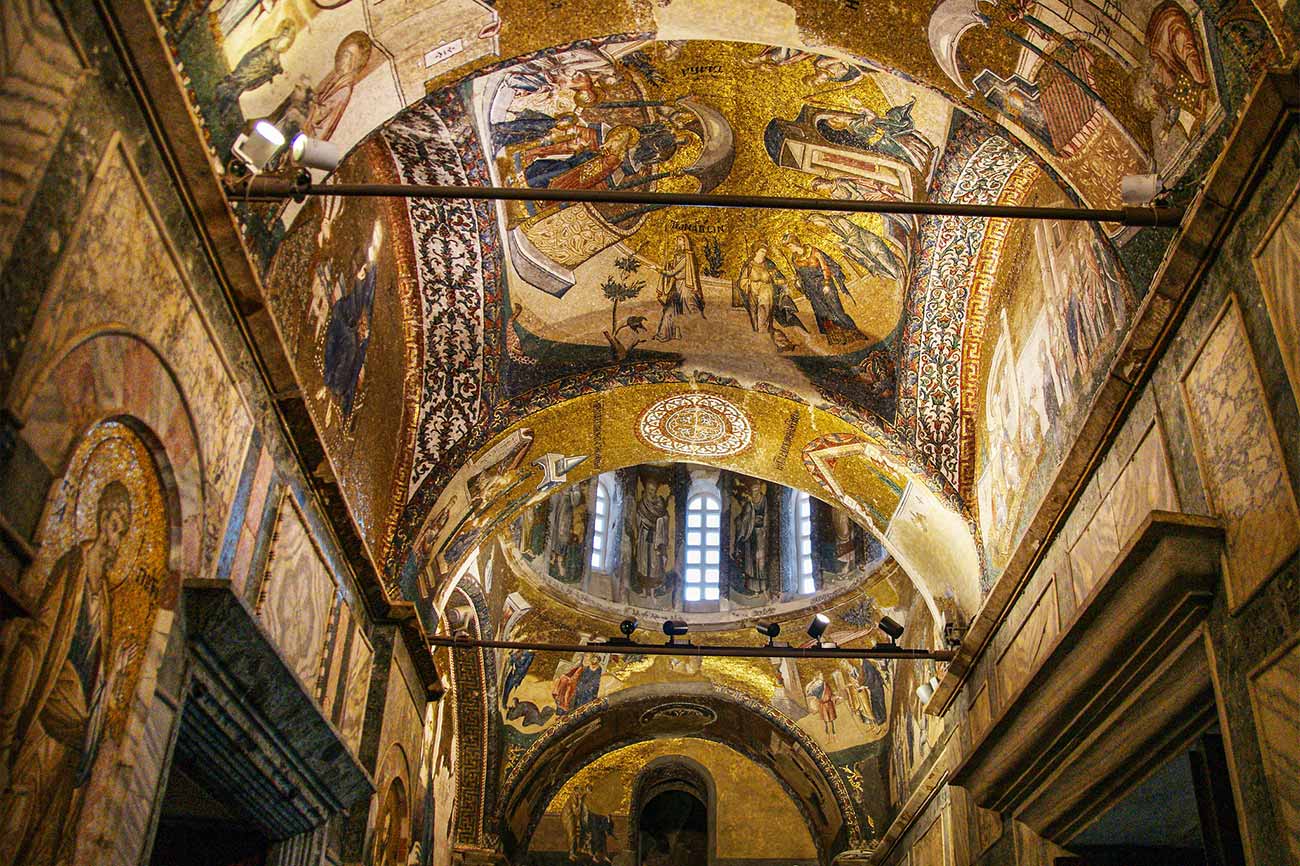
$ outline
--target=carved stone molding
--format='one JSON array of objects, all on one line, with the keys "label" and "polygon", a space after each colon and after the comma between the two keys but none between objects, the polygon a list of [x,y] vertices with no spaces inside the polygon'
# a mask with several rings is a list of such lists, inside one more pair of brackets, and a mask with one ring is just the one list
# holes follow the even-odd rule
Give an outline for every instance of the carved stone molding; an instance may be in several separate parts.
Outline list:
[{"label": "carved stone molding", "polygon": [[225,581],[189,580],[184,587],[184,606],[192,665],[177,744],[177,756],[201,784],[218,793],[272,839],[283,840],[310,831],[374,791],[373,783],[298,679],[257,624],[254,616]]},{"label": "carved stone molding", "polygon": [[1026,682],[950,776],[951,783],[966,788],[978,806],[1011,815],[1051,841],[1066,841],[1157,766],[1186,745],[1213,715],[1215,703],[1200,629],[1219,581],[1219,553],[1225,535],[1215,520],[1155,511],[1084,602],[1072,624],[1063,629]]}]

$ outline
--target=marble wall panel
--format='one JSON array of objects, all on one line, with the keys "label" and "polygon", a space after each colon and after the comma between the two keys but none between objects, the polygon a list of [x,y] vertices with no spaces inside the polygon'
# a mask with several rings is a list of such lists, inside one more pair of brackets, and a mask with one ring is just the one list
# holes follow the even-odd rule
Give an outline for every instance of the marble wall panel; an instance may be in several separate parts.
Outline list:
[{"label": "marble wall panel", "polygon": [[338,725],[345,741],[355,754],[359,750],[373,659],[373,648],[362,630],[358,627],[354,632],[348,661],[341,716]]},{"label": "marble wall panel", "polygon": [[1111,564],[1119,550],[1119,542],[1110,500],[1102,501],[1070,550],[1070,562],[1076,596],[1079,601],[1087,597],[1098,580]]},{"label": "marble wall panel", "polygon": [[249,573],[254,564],[259,532],[262,523],[261,518],[271,492],[274,473],[274,461],[268,449],[263,445],[252,457],[250,484],[246,506],[238,529],[229,577],[237,594],[243,595]]},{"label": "marble wall panel", "polygon": [[1297,187],[1256,251],[1254,263],[1279,348],[1296,400],[1300,404],[1300,205],[1300,187]]},{"label": "marble wall panel", "polygon": [[1300,544],[1300,520],[1295,499],[1241,313],[1235,298],[1230,297],[1182,378],[1182,395],[1186,406],[1198,464],[1212,512],[1224,520],[1226,531],[1225,576],[1230,604],[1235,611],[1251,597]]},{"label": "marble wall panel", "polygon": [[353,636],[354,621],[349,606],[345,603],[339,603],[337,610],[336,619],[334,623],[327,664],[324,674],[324,691],[322,701],[323,712],[337,726],[341,720],[342,712],[341,696],[346,690],[346,664],[350,649],[348,641],[358,639]]},{"label": "marble wall panel", "polygon": [[1059,629],[1057,601],[1054,581],[1049,581],[1023,623],[997,662],[996,669],[1001,703],[1006,704],[1025,683],[1052,642]]},{"label": "marble wall panel", "polygon": [[944,814],[940,813],[916,842],[911,849],[907,866],[947,866],[948,862],[946,852],[945,825]]},{"label": "marble wall panel", "polygon": [[1147,431],[1127,464],[1122,469],[1108,497],[1119,546],[1123,548],[1152,510],[1178,511],[1179,502],[1164,442],[1163,432],[1159,424],[1153,424]]},{"label": "marble wall panel", "polygon": [[969,710],[969,721],[970,737],[972,742],[977,742],[989,725],[992,715],[991,700],[987,683],[985,683],[972,700]]},{"label": "marble wall panel", "polygon": [[1283,653],[1267,663],[1252,676],[1250,690],[1256,725],[1277,823],[1278,842],[1286,847],[1294,861],[1300,862],[1300,741],[1297,737],[1296,720],[1300,715],[1300,636]]},{"label": "marble wall panel", "polygon": [[323,656],[329,614],[336,595],[335,585],[291,495],[286,495],[281,501],[272,550],[268,563],[258,610],[266,629],[291,667],[314,697],[317,693],[318,677]]}]

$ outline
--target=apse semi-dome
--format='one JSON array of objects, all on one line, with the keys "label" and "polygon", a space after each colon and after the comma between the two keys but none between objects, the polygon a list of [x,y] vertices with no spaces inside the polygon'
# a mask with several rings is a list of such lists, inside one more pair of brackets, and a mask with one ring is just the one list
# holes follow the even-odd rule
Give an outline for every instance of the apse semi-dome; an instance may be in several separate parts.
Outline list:
[{"label": "apse semi-dome", "polygon": [[897,568],[880,540],[856,523],[846,510],[831,506],[804,491],[732,471],[689,463],[644,464],[604,473],[558,489],[520,515],[501,540],[511,569],[535,587],[580,609],[609,617],[635,616],[646,624],[683,618],[696,628],[728,628],[759,618],[786,615],[827,602],[850,589],[884,579]]}]

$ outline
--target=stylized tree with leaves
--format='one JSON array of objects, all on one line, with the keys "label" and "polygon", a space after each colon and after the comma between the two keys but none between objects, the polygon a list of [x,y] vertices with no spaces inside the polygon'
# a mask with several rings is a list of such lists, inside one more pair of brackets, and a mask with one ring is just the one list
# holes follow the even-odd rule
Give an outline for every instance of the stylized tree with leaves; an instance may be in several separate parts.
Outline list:
[{"label": "stylized tree with leaves", "polygon": [[[642,339],[640,335],[645,332],[645,317],[639,315],[629,316],[620,325],[618,317],[618,307],[620,303],[634,300],[641,294],[646,284],[644,279],[631,279],[639,271],[640,263],[634,255],[629,254],[615,259],[614,265],[621,277],[610,276],[600,285],[604,296],[612,302],[611,329],[603,332],[610,345],[613,359],[620,362]],[[635,336],[630,343],[624,343],[618,335],[624,330],[629,330]]]},{"label": "stylized tree with leaves", "polygon": [[724,261],[724,252],[720,243],[717,239],[710,239],[705,243],[704,252],[706,265],[703,271],[705,276],[716,278],[722,276]]}]

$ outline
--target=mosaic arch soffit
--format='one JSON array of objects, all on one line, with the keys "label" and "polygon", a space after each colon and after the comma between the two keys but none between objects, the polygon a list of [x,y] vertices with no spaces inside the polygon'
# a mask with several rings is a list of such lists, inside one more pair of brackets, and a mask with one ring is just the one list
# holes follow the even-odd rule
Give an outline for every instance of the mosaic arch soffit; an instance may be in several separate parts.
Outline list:
[{"label": "mosaic arch soffit", "polygon": [[[337,141],[356,145],[337,175],[341,180],[767,193],[950,201],[1114,205],[1121,175],[1154,169],[1175,177],[1223,117],[1217,73],[1205,43],[1214,23],[1171,0],[1126,9],[1063,3],[908,3],[886,10],[855,3],[832,9],[795,4],[611,3],[566,16],[561,0],[506,0],[490,6],[468,0],[444,25],[482,24],[463,37],[411,20],[411,36],[436,47],[412,60],[373,21],[324,45],[328,11],[222,23],[225,62],[236,69],[196,97],[217,145],[222,105],[244,118],[260,98],[261,113],[325,132],[331,104],[342,113],[375,68],[390,63],[399,95],[345,115]],[[847,219],[813,222],[786,214],[763,215],[411,201],[383,217],[406,224],[373,234],[366,219],[334,255],[337,295],[380,234],[396,247],[405,334],[387,362],[402,372],[388,408],[401,415],[399,447],[360,507],[363,534],[390,567],[406,555],[420,523],[473,450],[546,401],[632,382],[689,382],[699,375],[788,394],[863,420],[862,426],[969,516],[975,509],[976,440],[988,300],[995,293],[1008,227],[957,220]],[[254,98],[256,63],[288,62],[304,91]],[[327,200],[287,213],[323,239],[344,205]],[[271,282],[320,280],[321,271],[297,254],[273,265]],[[323,388],[349,409],[361,383],[334,370]],[[1118,274],[1112,239],[1097,233],[1091,268]],[[591,37],[590,20],[623,35]],[[181,58],[194,37],[171,35]],[[1175,116],[1179,129],[1158,128],[1155,118]]]}]

